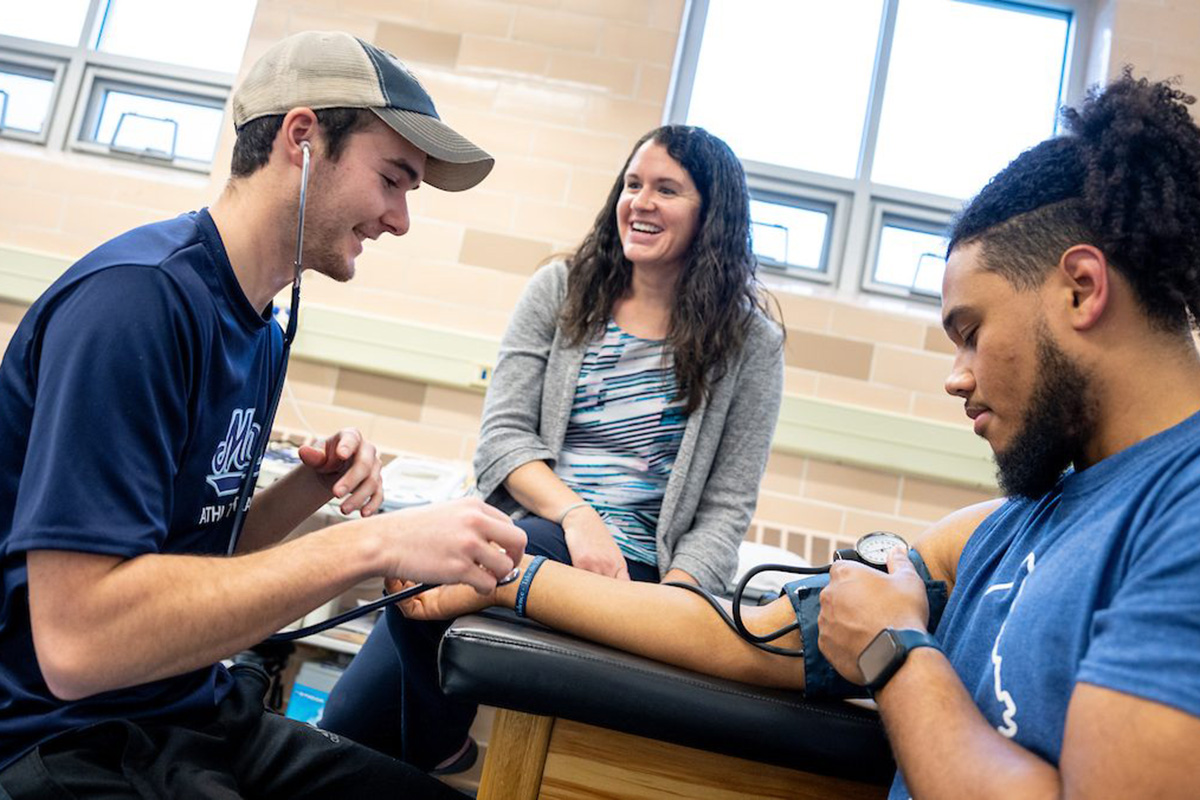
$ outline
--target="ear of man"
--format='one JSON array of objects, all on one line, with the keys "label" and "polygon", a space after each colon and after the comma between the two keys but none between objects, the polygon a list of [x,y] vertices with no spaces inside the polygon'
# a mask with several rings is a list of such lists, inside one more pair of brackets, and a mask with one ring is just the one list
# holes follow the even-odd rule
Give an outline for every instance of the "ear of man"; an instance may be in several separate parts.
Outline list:
[{"label": "ear of man", "polygon": [[1113,287],[1111,268],[1103,252],[1093,245],[1078,244],[1067,249],[1060,258],[1056,273],[1056,297],[1061,298],[1062,308],[1071,327],[1078,332],[1090,331],[1100,322],[1109,306]]},{"label": "ear of man", "polygon": [[282,148],[282,154],[288,163],[296,167],[301,167],[303,163],[303,152],[302,143],[307,141],[311,149],[311,155],[315,156],[320,149],[318,132],[319,124],[316,114],[311,108],[299,107],[290,110],[285,116],[276,139],[276,146]]}]

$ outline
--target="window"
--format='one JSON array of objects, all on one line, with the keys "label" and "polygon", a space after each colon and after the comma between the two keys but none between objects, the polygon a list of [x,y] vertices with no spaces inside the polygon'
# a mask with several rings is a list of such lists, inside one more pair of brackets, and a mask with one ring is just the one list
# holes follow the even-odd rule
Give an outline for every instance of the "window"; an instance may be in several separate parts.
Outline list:
[{"label": "window", "polygon": [[871,239],[875,244],[868,259],[870,280],[868,288],[880,289],[893,288],[903,289],[911,295],[936,299],[940,297],[942,275],[945,267],[945,255],[948,242],[938,222],[932,220],[924,223],[917,220],[894,216],[885,212],[881,206]]},{"label": "window", "polygon": [[743,161],[751,188],[754,248],[764,266],[791,276],[833,284],[847,292],[861,290],[936,301],[944,265],[944,229],[952,214],[994,174],[1022,150],[1055,133],[1059,106],[1082,95],[1084,43],[1077,41],[1085,2],[1030,3],[964,0],[693,0],[687,17],[668,116],[673,121],[701,125],[726,140]]},{"label": "window", "polygon": [[39,143],[45,141],[47,123],[54,100],[56,85],[62,71],[53,62],[29,58],[11,57],[0,61],[0,134]]},{"label": "window", "polygon": [[66,149],[163,164],[182,169],[206,171],[211,168],[235,71],[240,65],[255,7],[254,0],[211,0],[202,7],[179,0],[40,0],[36,3],[0,3],[0,136]]},{"label": "window", "polygon": [[801,205],[789,198],[773,198],[766,196],[750,201],[754,250],[761,263],[786,271],[807,271],[817,276],[822,272],[829,236],[829,220],[833,208]]}]

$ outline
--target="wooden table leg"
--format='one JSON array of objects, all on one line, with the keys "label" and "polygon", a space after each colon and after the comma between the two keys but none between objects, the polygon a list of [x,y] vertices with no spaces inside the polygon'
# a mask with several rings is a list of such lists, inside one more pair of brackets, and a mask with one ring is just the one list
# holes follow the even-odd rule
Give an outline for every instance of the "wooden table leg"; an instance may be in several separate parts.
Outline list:
[{"label": "wooden table leg", "polygon": [[498,709],[489,738],[477,800],[534,800],[538,797],[548,749],[555,718],[528,714],[505,709]]}]

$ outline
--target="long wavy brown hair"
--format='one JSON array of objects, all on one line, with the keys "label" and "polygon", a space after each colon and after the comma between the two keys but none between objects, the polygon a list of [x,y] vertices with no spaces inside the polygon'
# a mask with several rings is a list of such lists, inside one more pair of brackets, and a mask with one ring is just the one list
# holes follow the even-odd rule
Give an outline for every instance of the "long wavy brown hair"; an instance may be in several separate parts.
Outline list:
[{"label": "long wavy brown hair", "polygon": [[599,336],[611,318],[614,304],[630,291],[633,266],[624,256],[615,213],[630,162],[640,146],[653,139],[688,173],[702,198],[698,230],[688,249],[678,282],[666,340],[673,355],[678,399],[685,399],[688,414],[697,409],[741,352],[756,314],[761,313],[779,323],[768,304],[770,297],[756,277],[757,261],[751,248],[749,197],[744,170],[728,144],[699,127],[667,124],[644,135],[634,146],[593,226],[575,253],[568,258],[568,285],[560,321],[567,340],[576,347]]}]

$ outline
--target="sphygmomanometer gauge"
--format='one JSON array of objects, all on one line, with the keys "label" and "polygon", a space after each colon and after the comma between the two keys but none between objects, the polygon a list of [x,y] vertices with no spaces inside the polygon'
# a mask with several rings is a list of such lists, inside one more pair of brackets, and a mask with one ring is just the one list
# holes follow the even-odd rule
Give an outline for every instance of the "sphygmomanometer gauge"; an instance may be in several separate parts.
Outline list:
[{"label": "sphygmomanometer gauge", "polygon": [[889,553],[893,550],[899,548],[907,552],[908,544],[904,539],[895,533],[884,531],[875,531],[866,534],[859,538],[854,548],[860,559],[865,563],[877,568],[886,569],[887,562]]}]

